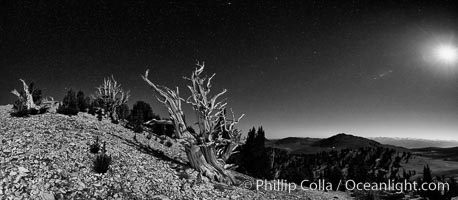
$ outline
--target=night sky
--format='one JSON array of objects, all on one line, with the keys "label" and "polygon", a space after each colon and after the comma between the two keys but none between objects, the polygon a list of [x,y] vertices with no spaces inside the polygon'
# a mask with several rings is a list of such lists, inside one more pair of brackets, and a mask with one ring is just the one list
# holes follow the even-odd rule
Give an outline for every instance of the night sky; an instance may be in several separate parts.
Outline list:
[{"label": "night sky", "polygon": [[368,137],[382,136],[439,139],[457,139],[458,123],[458,68],[456,63],[443,63],[432,57],[433,48],[445,44],[458,46],[458,6],[451,1],[342,1],[334,2],[321,0],[307,1],[208,1],[212,3],[198,3],[171,1],[135,1],[117,5],[106,1],[31,1],[1,1],[0,6],[0,105],[12,103],[15,97],[8,93],[15,88],[21,89],[19,78],[34,82],[46,95],[61,101],[67,87],[92,94],[104,78],[112,74],[127,89],[131,90],[130,106],[137,100],[144,100],[151,104],[154,111],[162,116],[167,116],[166,109],[156,101],[147,85],[140,77],[149,67],[152,82],[171,87],[180,86],[182,93],[188,95],[182,76],[189,76],[197,60],[206,62],[206,74],[216,73],[214,80],[214,93],[226,87],[229,106],[238,114],[247,114],[238,126],[246,133],[253,126],[264,126],[267,138],[300,137],[327,137],[341,132]]}]

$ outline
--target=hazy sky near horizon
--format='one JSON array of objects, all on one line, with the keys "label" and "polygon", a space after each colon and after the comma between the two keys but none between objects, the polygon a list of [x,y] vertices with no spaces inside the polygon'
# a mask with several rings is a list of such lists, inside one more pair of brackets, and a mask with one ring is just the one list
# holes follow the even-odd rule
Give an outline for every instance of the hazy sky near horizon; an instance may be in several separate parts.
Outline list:
[{"label": "hazy sky near horizon", "polygon": [[188,94],[182,76],[188,76],[195,67],[196,60],[205,61],[207,74],[216,73],[213,84],[215,93],[226,87],[229,106],[237,113],[246,115],[239,125],[245,134],[252,127],[264,126],[267,138],[300,137],[326,137],[342,132],[369,137],[404,137],[438,139],[455,139],[458,131],[458,65],[438,62],[432,55],[437,46],[445,44],[457,46],[458,22],[457,4],[452,1],[351,1],[335,2],[322,0],[304,1],[225,1],[206,3],[163,1],[135,1],[118,5],[103,1],[66,1],[66,5],[58,1],[9,1],[0,6],[0,104],[12,103],[15,97],[8,93],[15,88],[21,89],[19,78],[34,82],[47,95],[62,101],[66,88],[80,89],[91,94],[104,78],[112,74],[127,89],[131,90],[131,105],[138,100],[147,101],[160,116],[166,116],[166,110],[154,97],[140,75],[150,68],[150,78],[156,83],[170,87],[180,86],[183,94]]}]

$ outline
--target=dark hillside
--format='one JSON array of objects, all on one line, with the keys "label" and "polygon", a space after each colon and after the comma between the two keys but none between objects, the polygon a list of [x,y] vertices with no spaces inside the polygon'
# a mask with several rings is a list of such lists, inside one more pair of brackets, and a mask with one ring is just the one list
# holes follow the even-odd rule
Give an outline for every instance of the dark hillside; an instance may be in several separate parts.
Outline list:
[{"label": "dark hillside", "polygon": [[326,139],[324,139],[316,142],[311,146],[324,148],[339,149],[347,148],[349,149],[353,149],[369,147],[379,147],[383,146],[379,143],[375,141],[361,137],[342,133],[336,135]]},{"label": "dark hillside", "polygon": [[414,152],[423,156],[435,159],[440,159],[448,161],[458,161],[458,147],[449,148],[429,147],[428,148],[410,149]]}]

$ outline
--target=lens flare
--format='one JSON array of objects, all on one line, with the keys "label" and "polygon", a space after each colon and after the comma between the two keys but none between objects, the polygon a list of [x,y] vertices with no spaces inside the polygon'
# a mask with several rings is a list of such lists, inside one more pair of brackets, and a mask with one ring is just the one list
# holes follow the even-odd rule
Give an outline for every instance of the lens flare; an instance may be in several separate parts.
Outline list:
[{"label": "lens flare", "polygon": [[452,64],[456,62],[457,60],[458,55],[457,54],[457,48],[447,45],[442,45],[438,47],[435,52],[436,55],[435,55],[438,60],[439,61],[448,64]]}]

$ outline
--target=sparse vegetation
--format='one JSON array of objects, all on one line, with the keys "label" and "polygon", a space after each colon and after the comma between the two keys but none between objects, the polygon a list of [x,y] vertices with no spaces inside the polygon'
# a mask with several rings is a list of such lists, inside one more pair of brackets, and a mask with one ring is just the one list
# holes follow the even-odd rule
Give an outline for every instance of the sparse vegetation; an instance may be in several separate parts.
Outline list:
[{"label": "sparse vegetation", "polygon": [[[366,147],[349,149],[341,147],[327,151],[308,154],[290,154],[286,151],[265,146],[265,134],[262,127],[250,130],[245,143],[241,148],[237,148],[240,142],[240,132],[235,130],[234,126],[238,120],[226,120],[226,114],[225,103],[215,101],[218,95],[206,100],[200,96],[210,93],[206,89],[202,95],[199,89],[191,89],[192,95],[187,100],[196,111],[199,125],[197,131],[191,126],[175,122],[172,118],[184,121],[184,115],[181,111],[180,100],[172,99],[170,105],[174,104],[179,109],[169,108],[170,113],[182,113],[167,119],[162,119],[153,113],[151,106],[145,102],[137,102],[130,113],[126,103],[116,108],[117,116],[121,119],[127,118],[131,124],[138,124],[134,128],[143,130],[143,124],[147,121],[152,121],[154,126],[145,128],[159,135],[159,143],[170,148],[175,148],[170,138],[171,135],[185,140],[186,152],[192,166],[203,174],[215,180],[232,184],[236,182],[231,177],[230,172],[222,168],[222,164],[233,163],[240,165],[236,170],[258,178],[275,179],[284,179],[298,183],[304,179],[315,180],[325,180],[335,186],[339,180],[346,180],[350,179],[360,182],[393,180],[397,181],[408,180],[415,175],[415,171],[405,170],[402,165],[410,163],[413,158],[411,152],[398,152],[394,149],[386,148],[376,145]],[[410,193],[416,197],[421,196],[441,200],[457,196],[458,187],[454,177],[435,177],[429,166],[424,165],[421,182],[446,182],[450,184],[450,190],[442,193],[435,191],[414,192]],[[92,162],[95,173],[107,173],[114,159],[106,153],[105,142],[102,148],[98,136],[89,146],[89,152],[96,154]],[[62,104],[57,111],[61,113],[75,113],[83,107],[90,108],[88,99],[81,90],[76,96],[74,90],[68,90]],[[30,96],[35,108],[23,109],[24,115],[35,114],[42,112],[36,108],[46,109],[42,102],[47,102],[41,96],[41,92],[35,92],[36,98],[23,92],[14,92],[14,94],[19,97],[14,106],[15,109],[27,107],[25,103]],[[387,191],[369,192],[357,192],[353,194],[356,199],[403,199],[405,194],[397,194]],[[318,142],[321,148],[335,147],[339,140],[327,145],[328,139]],[[237,150],[241,150],[237,161],[227,163],[228,155],[232,155]],[[97,112],[101,120],[104,109],[98,109]],[[178,91],[167,92],[172,96],[178,97]],[[33,94],[35,90],[26,85],[28,93]],[[201,157],[197,157],[190,150],[200,152]],[[210,102],[207,108],[201,104],[206,101]],[[201,79],[194,84],[206,82]],[[96,105],[103,105],[100,99]],[[199,79],[194,76],[188,80]],[[210,132],[204,131],[210,126]],[[214,106],[219,104],[225,105],[221,107]],[[203,110],[208,116],[201,114]],[[213,171],[214,166],[220,167]],[[162,99],[167,105],[167,101]]]},{"label": "sparse vegetation", "polygon": [[95,172],[100,173],[105,173],[107,172],[112,161],[112,157],[107,155],[106,152],[106,143],[104,142],[100,155],[99,153],[94,160],[93,165],[94,165],[93,168]]},{"label": "sparse vegetation", "polygon": [[100,149],[99,138],[98,136],[97,136],[94,143],[90,144],[90,152],[94,154],[98,153]]},{"label": "sparse vegetation", "polygon": [[[236,166],[237,171],[262,179],[284,179],[299,184],[304,179],[315,181],[324,180],[337,187],[339,180],[352,180],[356,182],[411,181],[417,176],[419,183],[431,183],[446,182],[450,184],[450,191],[427,191],[409,192],[409,194],[418,197],[426,197],[430,199],[447,200],[458,195],[458,185],[454,177],[440,177],[433,173],[428,164],[423,167],[423,173],[420,179],[415,170],[406,170],[405,165],[415,161],[412,153],[385,146],[367,139],[344,134],[339,134],[330,138],[316,141],[309,145],[319,150],[306,154],[302,151],[291,154],[285,150],[265,146],[265,133],[262,127],[249,130],[246,142],[242,146],[241,135],[235,126],[241,118],[236,119],[233,113],[231,119],[227,118],[226,102],[217,100],[226,90],[210,97],[210,80],[213,78],[201,77],[204,66],[198,64],[198,67],[187,80],[192,81],[189,87],[191,94],[187,99],[180,98],[178,90],[171,90],[166,87],[156,85],[148,80],[148,70],[142,78],[153,88],[159,100],[166,105],[169,112],[170,118],[159,118],[148,103],[141,101],[136,102],[131,111],[126,103],[130,95],[123,91],[113,78],[104,81],[103,85],[98,88],[98,97],[92,101],[80,90],[76,95],[72,88],[68,90],[57,112],[68,115],[75,115],[80,111],[88,111],[97,115],[99,120],[108,115],[116,124],[118,120],[126,119],[128,127],[138,133],[146,131],[159,135],[158,140],[162,147],[176,148],[171,138],[176,137],[185,147],[185,152],[192,167],[212,180],[232,184],[238,183],[230,171],[223,167],[227,165]],[[35,88],[33,83],[28,85],[22,80],[24,91],[13,90],[12,93],[18,97],[13,106],[15,116],[24,116],[43,113],[47,111],[49,107],[44,104],[54,102],[42,98],[41,90]],[[89,146],[89,152],[96,154],[92,162],[95,173],[106,173],[110,168],[112,157],[106,154],[106,142],[101,147],[98,136]],[[359,191],[352,194],[357,199],[403,199],[406,194],[399,194],[392,191]],[[187,126],[181,106],[181,102],[186,102],[194,109],[197,120],[197,131],[191,126]],[[441,150],[448,154],[434,156],[452,157],[454,148]],[[432,151],[428,148],[419,152],[427,152]],[[230,157],[239,152],[238,156]],[[134,141],[138,142],[135,134]]]},{"label": "sparse vegetation", "polygon": [[99,154],[98,154],[94,161],[94,168],[93,168],[95,172],[100,173],[105,173],[107,172],[112,161],[112,157],[107,155],[103,153]]}]

